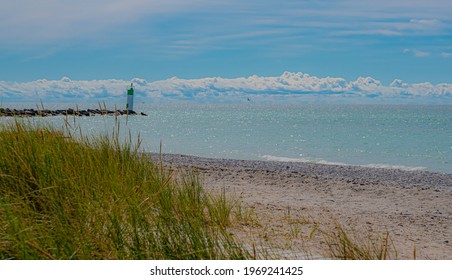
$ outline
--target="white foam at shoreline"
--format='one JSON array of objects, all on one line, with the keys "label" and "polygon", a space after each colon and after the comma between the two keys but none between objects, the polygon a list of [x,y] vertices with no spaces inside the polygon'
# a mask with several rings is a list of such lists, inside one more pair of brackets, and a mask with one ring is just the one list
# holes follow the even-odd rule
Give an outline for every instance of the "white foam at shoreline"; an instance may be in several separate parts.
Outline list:
[{"label": "white foam at shoreline", "polygon": [[[341,162],[332,162],[324,160],[318,160],[301,158],[297,158],[281,157],[269,155],[263,155],[262,158],[268,161],[285,162],[290,162],[309,163],[320,164],[331,165],[350,166],[354,165]],[[364,165],[355,165],[357,166],[371,168],[394,169],[402,170],[407,171],[426,171],[427,169],[426,167],[418,166],[391,165],[389,164],[366,164]]]},{"label": "white foam at shoreline", "polygon": [[331,162],[324,160],[320,160],[301,158],[295,158],[281,157],[269,155],[263,155],[261,157],[268,161],[287,162],[293,162],[308,163],[312,163],[330,165],[341,165],[345,166],[350,165],[345,163],[339,162]]},{"label": "white foam at shoreline", "polygon": [[376,168],[393,169],[398,169],[406,171],[426,171],[427,169],[426,167],[418,166],[408,166],[398,165],[380,164],[368,164],[366,165],[360,165],[360,166],[372,168]]}]

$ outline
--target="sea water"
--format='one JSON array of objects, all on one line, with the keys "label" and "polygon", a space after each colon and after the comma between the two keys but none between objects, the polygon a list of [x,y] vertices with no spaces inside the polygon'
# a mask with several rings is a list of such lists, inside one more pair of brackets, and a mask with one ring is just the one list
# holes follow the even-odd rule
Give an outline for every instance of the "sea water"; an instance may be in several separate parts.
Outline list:
[{"label": "sea water", "polygon": [[[215,158],[305,162],[418,170],[452,173],[452,106],[400,105],[209,105],[166,105],[136,104],[136,111],[145,113],[149,116],[109,117],[78,117],[76,123],[85,135],[94,135],[111,133],[119,120],[121,134],[126,138],[131,137],[133,142],[141,140],[140,148],[148,152],[158,152],[183,154]],[[58,126],[62,125],[64,117],[49,117],[44,120]],[[56,104],[47,107],[60,108],[68,108],[68,104]],[[94,108],[98,107],[86,105],[85,107]]]}]

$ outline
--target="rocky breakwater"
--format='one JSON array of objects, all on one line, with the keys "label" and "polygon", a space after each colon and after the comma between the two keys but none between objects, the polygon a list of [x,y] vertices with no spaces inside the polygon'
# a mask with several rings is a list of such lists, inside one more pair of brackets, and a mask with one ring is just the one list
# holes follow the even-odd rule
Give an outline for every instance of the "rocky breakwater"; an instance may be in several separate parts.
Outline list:
[{"label": "rocky breakwater", "polygon": [[71,108],[60,110],[52,110],[44,109],[40,110],[32,109],[20,109],[0,108],[0,116],[15,117],[30,117],[39,116],[43,117],[48,116],[106,116],[133,115],[137,115],[146,116],[148,115],[142,112],[139,115],[137,112],[130,110],[116,110],[96,109],[76,110]]}]

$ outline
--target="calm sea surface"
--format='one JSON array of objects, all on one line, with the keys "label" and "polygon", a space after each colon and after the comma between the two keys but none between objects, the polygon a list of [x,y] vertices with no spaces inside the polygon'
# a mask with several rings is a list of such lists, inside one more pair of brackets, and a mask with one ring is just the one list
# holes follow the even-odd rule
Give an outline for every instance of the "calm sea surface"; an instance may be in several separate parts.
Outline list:
[{"label": "calm sea surface", "polygon": [[[205,157],[241,159],[311,162],[330,164],[343,164],[431,171],[452,173],[452,106],[382,105],[302,105],[298,106],[270,105],[171,105],[157,106],[145,104],[136,104],[135,109],[139,112],[146,112],[148,116],[123,117],[119,118],[122,135],[127,138],[130,134],[135,143],[139,133],[142,141],[141,148],[147,151],[158,152],[162,142],[163,152],[194,155]],[[103,133],[111,133],[115,124],[115,117],[85,117],[76,119],[85,135],[95,135]],[[61,127],[64,118],[60,117],[48,117],[46,121]],[[67,108],[72,106],[66,104],[51,104],[48,108]],[[97,105],[78,106],[96,109]],[[11,103],[3,107],[14,107]]]}]

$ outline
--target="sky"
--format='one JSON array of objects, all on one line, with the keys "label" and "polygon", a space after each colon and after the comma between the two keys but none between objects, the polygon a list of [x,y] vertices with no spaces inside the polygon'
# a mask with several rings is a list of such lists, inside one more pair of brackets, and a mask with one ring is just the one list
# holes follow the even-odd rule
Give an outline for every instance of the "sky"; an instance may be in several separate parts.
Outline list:
[{"label": "sky", "polygon": [[444,84],[452,84],[452,1],[448,0],[347,0],[341,1],[321,0],[85,0],[0,0],[0,79],[3,83],[3,96],[19,94],[31,83],[41,80],[60,81],[101,81],[120,80],[126,83],[135,78],[142,79],[149,83],[168,82],[173,76],[188,83],[215,77],[232,81],[254,77],[281,77],[286,73],[304,73],[320,79],[333,78],[343,79],[349,84],[359,81],[360,77],[369,77],[386,86],[393,85],[396,79],[413,87],[422,83],[440,84],[444,94]]}]

